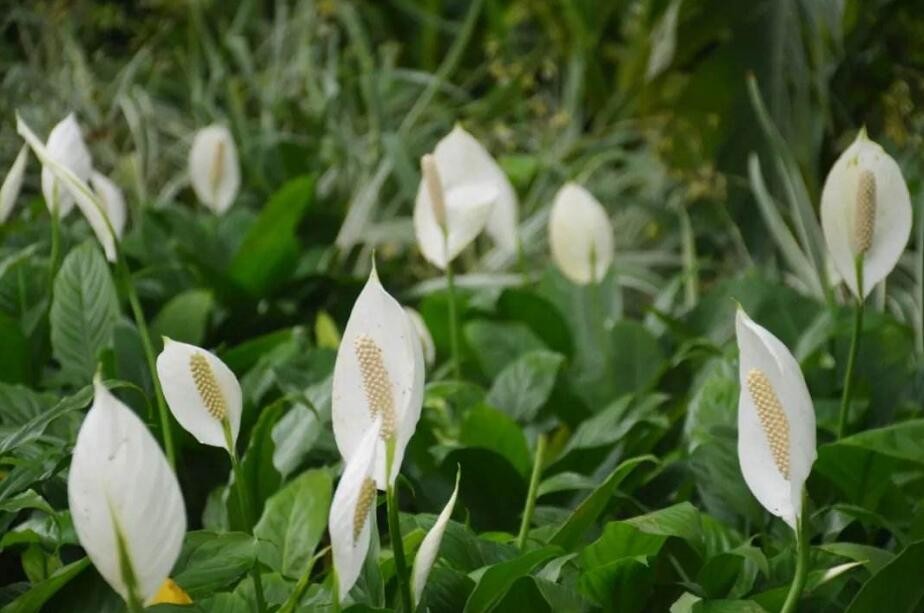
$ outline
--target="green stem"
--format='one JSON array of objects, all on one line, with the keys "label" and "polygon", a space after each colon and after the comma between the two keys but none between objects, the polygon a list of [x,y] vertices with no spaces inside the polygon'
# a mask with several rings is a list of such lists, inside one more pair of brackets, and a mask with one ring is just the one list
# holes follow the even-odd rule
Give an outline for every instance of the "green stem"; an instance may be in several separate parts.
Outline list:
[{"label": "green stem", "polygon": [[131,593],[126,601],[127,609],[129,613],[143,613],[144,608],[141,602],[135,594]]},{"label": "green stem", "polygon": [[339,581],[335,566],[332,570],[331,575],[332,587],[331,585],[332,606],[334,613],[340,613],[341,609],[339,587]]},{"label": "green stem", "polygon": [[546,434],[540,434],[537,440],[537,444],[533,467],[519,533],[517,540],[517,547],[522,551],[525,547],[527,538],[534,511],[545,452],[546,444]]},{"label": "green stem", "polygon": [[450,331],[450,339],[452,359],[452,370],[454,378],[458,380],[461,379],[461,364],[460,351],[459,326],[454,279],[454,274],[451,261],[446,266],[446,274],[448,294],[448,307]]},{"label": "green stem", "polygon": [[117,265],[121,274],[135,322],[141,338],[143,349],[153,386],[160,419],[161,430],[165,452],[170,466],[175,469],[176,461],[169,412],[156,368],[156,362],[147,324],[141,304],[132,282],[128,266],[121,251],[118,251]]},{"label": "green stem", "polygon": [[840,408],[838,427],[838,440],[846,435],[848,415],[853,391],[854,370],[859,348],[859,341],[862,330],[864,303],[863,296],[862,257],[858,257],[856,261],[856,271],[858,283],[858,293],[860,297],[857,300],[854,316],[851,340]]},{"label": "green stem", "polygon": [[394,459],[395,440],[392,436],[387,442],[386,457],[386,499],[388,522],[388,528],[395,560],[396,577],[403,606],[403,610],[407,613],[411,613],[413,610],[406,559],[400,527],[395,487],[391,483],[392,468]]},{"label": "green stem", "polygon": [[60,264],[60,217],[57,202],[57,190],[55,190],[51,210],[51,241],[49,261],[49,280],[48,295],[50,308],[53,293],[54,284],[58,268]]},{"label": "green stem", "polygon": [[312,557],[309,561],[305,570],[299,579],[292,593],[279,610],[278,613],[293,613],[310,581],[310,577],[316,561],[325,556],[331,547],[327,546]]},{"label": "green stem", "polygon": [[795,574],[788,594],[780,613],[793,613],[795,612],[805,584],[808,571],[809,545],[802,517],[798,518],[795,534],[796,544],[796,565]]},{"label": "green stem", "polygon": [[[252,534],[254,525],[254,513],[248,492],[246,480],[238,458],[231,431],[230,423],[227,418],[222,419],[222,424],[227,448],[234,476],[239,504],[247,532]],[[262,581],[257,561],[250,572],[254,583],[255,597],[258,611],[262,613],[266,610],[265,600],[263,590]]]}]

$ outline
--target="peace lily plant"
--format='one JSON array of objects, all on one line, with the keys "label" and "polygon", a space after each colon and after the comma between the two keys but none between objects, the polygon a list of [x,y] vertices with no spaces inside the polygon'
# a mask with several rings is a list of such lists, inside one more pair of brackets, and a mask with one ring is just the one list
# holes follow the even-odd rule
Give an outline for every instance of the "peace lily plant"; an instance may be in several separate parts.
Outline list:
[{"label": "peace lily plant", "polygon": [[450,335],[454,374],[457,379],[460,375],[460,346],[454,280],[453,261],[482,231],[491,218],[492,235],[505,237],[500,245],[509,245],[510,240],[515,241],[516,211],[515,194],[503,173],[483,147],[459,125],[439,142],[432,154],[425,154],[421,160],[421,179],[416,196],[413,219],[418,246],[425,259],[446,273],[449,303]]},{"label": "peace lily plant", "polygon": [[600,283],[612,263],[614,252],[613,231],[608,215],[598,200],[582,186],[569,182],[558,191],[554,199],[548,223],[549,241],[553,260],[562,274],[574,283],[580,285]]},{"label": "peace lily plant", "polygon": [[129,611],[136,612],[155,599],[179,555],[186,529],[186,512],[177,479],[156,441],[134,412],[113,396],[97,375],[94,384],[94,401],[81,426],[73,452],[68,480],[69,507],[78,539],[102,577],[126,601]]},{"label": "peace lily plant", "polygon": [[835,268],[856,299],[854,322],[839,416],[838,437],[845,436],[853,381],[853,372],[859,347],[859,339],[862,328],[864,302],[874,286],[885,279],[894,268],[909,242],[912,223],[912,211],[909,191],[897,162],[868,136],[864,128],[833,165],[825,181],[821,202],[822,229]]},{"label": "peace lily plant", "polygon": [[201,129],[194,136],[188,159],[190,181],[193,189],[200,202],[218,215],[224,214],[234,202],[240,186],[240,168],[237,151],[232,135],[225,126],[214,124]]},{"label": "peace lily plant", "polygon": [[746,483],[755,497],[770,513],[783,519],[795,532],[797,562],[795,576],[781,613],[790,613],[795,610],[804,585],[808,569],[808,542],[803,517],[804,487],[816,457],[816,423],[813,403],[798,363],[786,346],[768,331],[756,323],[739,307],[736,316],[736,333],[739,352],[738,451],[740,467]]},{"label": "peace lily plant", "polygon": [[[368,475],[376,488],[386,492],[389,531],[394,551],[397,575],[405,610],[412,610],[405,558],[398,520],[395,484],[407,445],[414,432],[421,411],[425,373],[422,347],[413,323],[401,305],[384,290],[374,266],[368,281],[354,304],[338,350],[332,381],[332,422],[337,445],[347,466],[346,475]],[[352,566],[339,570],[343,597],[351,584]],[[335,560],[353,559],[341,550],[346,540],[332,541]],[[357,488],[355,484],[344,483],[341,488]],[[355,469],[357,456],[363,459]],[[366,454],[371,454],[371,460],[366,461]]]}]

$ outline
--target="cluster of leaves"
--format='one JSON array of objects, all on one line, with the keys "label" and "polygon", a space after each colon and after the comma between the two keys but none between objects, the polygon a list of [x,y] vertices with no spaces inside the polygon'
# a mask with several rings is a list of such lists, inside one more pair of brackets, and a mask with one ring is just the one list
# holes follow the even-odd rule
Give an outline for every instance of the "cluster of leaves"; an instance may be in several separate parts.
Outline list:
[{"label": "cluster of leaves", "polygon": [[[360,287],[369,248],[378,246],[380,276],[403,302],[417,305],[435,339],[438,365],[430,370],[422,418],[405,459],[399,494],[405,549],[412,555],[461,472],[460,499],[421,605],[432,611],[775,611],[782,602],[795,565],[790,531],[762,510],[742,483],[736,453],[736,362],[731,338],[735,300],[795,351],[816,402],[820,444],[809,491],[810,573],[802,606],[811,611],[918,611],[922,603],[924,459],[920,405],[924,384],[914,307],[877,310],[865,321],[849,437],[833,442],[850,332],[850,311],[809,291],[798,268],[782,275],[775,264],[730,271],[740,236],[766,256],[759,234],[770,235],[788,265],[784,228],[817,192],[822,104],[807,93],[821,74],[842,89],[852,64],[835,62],[871,26],[867,19],[820,3],[771,1],[775,55],[765,54],[749,9],[721,11],[708,2],[639,2],[595,13],[594,2],[572,1],[560,15],[540,2],[444,2],[452,20],[422,17],[424,3],[401,2],[397,15],[349,1],[334,11],[324,3],[278,3],[280,14],[248,1],[232,19],[192,2],[189,15],[166,7],[135,15],[106,4],[93,7],[137,54],[127,63],[104,58],[99,81],[69,27],[58,24],[67,60],[55,65],[56,44],[32,40],[41,13],[18,8],[8,18],[29,58],[6,72],[3,104],[23,105],[27,114],[75,107],[100,133],[94,147],[132,188],[134,213],[123,244],[132,273],[121,276],[107,264],[83,221],[69,220],[63,229],[63,264],[50,279],[48,218],[42,201],[29,202],[3,230],[0,253],[0,596],[1,611],[120,611],[124,605],[83,557],[67,509],[67,465],[98,363],[118,394],[157,432],[153,387],[124,283],[135,285],[155,339],[161,335],[213,348],[241,379],[245,398],[240,452],[259,516],[246,525],[223,453],[198,445],[178,428],[179,474],[191,527],[172,577],[195,601],[191,608],[156,604],[153,611],[251,611],[255,597],[250,571],[261,572],[269,606],[326,611],[331,600],[325,526],[339,459],[330,426],[330,382],[339,330]],[[502,162],[523,197],[524,271],[474,278],[462,291],[463,380],[448,377],[450,337],[446,293],[413,251],[408,215],[417,183],[414,161],[457,116],[466,118],[505,151]],[[564,177],[590,177],[618,222],[615,270],[599,285],[577,289],[545,264],[542,230],[548,197]],[[226,108],[244,161],[244,196],[223,218],[191,207],[182,186],[183,136]],[[690,160],[706,160],[729,172],[753,149],[776,165],[784,211],[756,172],[750,181],[771,232],[758,216],[728,212],[710,174]],[[774,57],[775,66],[751,65],[771,102],[761,111],[781,128],[767,147],[743,78],[727,78],[729,109],[698,99],[749,56]],[[374,547],[353,596],[356,611],[387,608],[395,602],[395,567],[386,535],[382,551]],[[515,545],[539,433],[548,433],[534,519],[522,550]],[[793,50],[787,23],[821,36],[840,19],[854,26],[825,46]],[[426,26],[398,68],[395,50],[367,32],[407,36],[417,17]],[[484,248],[466,256],[472,271],[493,271],[506,265]],[[905,283],[888,307],[918,300],[919,278]],[[690,134],[691,151],[664,150],[663,134]],[[177,22],[193,43],[179,44],[169,25]],[[803,187],[791,201],[786,188],[795,175]],[[608,98],[609,74],[616,74],[617,96]],[[599,44],[606,52],[598,63],[587,57]],[[702,198],[716,206],[686,210]],[[679,98],[691,104],[668,114]]]}]

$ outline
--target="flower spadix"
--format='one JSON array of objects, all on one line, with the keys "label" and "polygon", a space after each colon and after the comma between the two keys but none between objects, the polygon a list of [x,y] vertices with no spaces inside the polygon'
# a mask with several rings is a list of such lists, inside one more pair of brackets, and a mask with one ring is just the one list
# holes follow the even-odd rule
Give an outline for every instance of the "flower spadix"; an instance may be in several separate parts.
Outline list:
[{"label": "flower spadix", "polygon": [[503,173],[483,147],[469,134],[458,126],[438,143],[433,153],[424,156],[421,161],[422,178],[417,193],[414,212],[414,226],[419,248],[426,259],[440,269],[445,269],[454,258],[480,234],[490,219],[492,237],[502,246],[515,249],[516,201],[512,188]]},{"label": "flower spadix", "polygon": [[95,393],[94,401],[80,429],[73,453],[68,482],[69,505],[78,539],[102,577],[125,599],[148,602],[156,595],[179,555],[186,528],[185,508],[177,480],[158,444],[135,413],[110,393],[97,377],[94,383]]},{"label": "flower spadix", "polygon": [[371,515],[375,506],[377,490],[373,475],[377,447],[380,441],[380,430],[383,420],[379,415],[371,423],[359,440],[354,453],[346,462],[344,471],[332,500],[329,517],[329,528],[333,558],[338,584],[340,599],[344,599],[357,580],[370,544],[371,524]]},{"label": "flower spadix", "polygon": [[233,450],[239,432],[242,408],[242,394],[240,385],[234,373],[214,354],[199,347],[165,338],[163,350],[157,358],[156,367],[166,401],[177,422],[201,443]]},{"label": "flower spadix", "polygon": [[430,572],[437,557],[443,536],[454,509],[458,493],[460,473],[457,472],[455,487],[447,503],[422,541],[415,558],[412,574],[412,586],[413,598],[415,606],[419,603]]},{"label": "flower spadix", "polygon": [[28,145],[24,145],[21,149],[10,168],[0,188],[0,223],[4,222],[8,219],[18,197],[22,186],[26,165],[28,158]]},{"label": "flower spadix", "polygon": [[[845,150],[832,167],[825,181],[821,202],[822,229],[835,266],[854,295],[862,299],[891,272],[908,243],[912,224],[912,211],[909,191],[897,162],[861,130],[855,141]],[[858,258],[862,272],[862,288],[856,269]]]},{"label": "flower spadix", "polygon": [[[92,171],[92,158],[83,138],[75,116],[72,112],[52,128],[47,140],[46,147],[49,157],[60,165],[70,169],[83,183],[88,180]],[[48,207],[57,206],[59,216],[63,218],[72,210],[75,200],[71,189],[64,185],[48,165],[43,163],[41,178],[43,196]]]},{"label": "flower spadix", "polygon": [[332,422],[337,445],[347,463],[357,451],[372,423],[379,423],[379,437],[375,447],[374,477],[379,489],[386,489],[386,451],[389,444],[394,446],[391,472],[388,481],[393,483],[399,471],[405,449],[416,427],[422,404],[424,380],[424,363],[421,343],[413,324],[404,309],[382,286],[374,268],[353,307],[338,350],[332,382]]},{"label": "flower spadix", "polygon": [[[65,193],[69,195],[71,203],[76,203],[103,247],[108,261],[117,261],[117,242],[112,225],[107,216],[105,204],[86,182],[93,170],[84,168],[82,160],[79,164],[74,161],[83,157],[72,152],[62,163],[60,153],[56,156],[35,134],[25,122],[17,114],[17,131],[31,148],[43,166],[43,188],[44,190],[46,172],[55,179],[50,185],[57,199],[59,215],[66,213],[60,196]],[[71,133],[76,127],[76,122],[71,115],[67,121],[65,133]],[[80,145],[74,144],[73,147],[79,149],[83,141]],[[89,164],[89,153],[86,160]],[[54,129],[59,130],[60,124]],[[76,171],[71,166],[78,167]],[[46,194],[46,200],[50,197]]]},{"label": "flower spadix", "polygon": [[225,126],[214,124],[199,130],[194,137],[189,156],[189,171],[191,184],[198,199],[215,213],[221,215],[231,206],[238,193],[240,182],[240,170],[238,156],[233,137]]},{"label": "flower spadix", "polygon": [[614,248],[612,227],[606,212],[598,200],[583,187],[569,182],[562,187],[555,196],[549,220],[549,241],[553,259],[562,274],[576,284],[585,284],[601,281],[612,262]]},{"label": "flower spadix", "polygon": [[739,307],[736,317],[736,332],[739,351],[739,372],[740,390],[738,412],[738,447],[739,461],[745,481],[757,500],[771,513],[780,517],[795,529],[797,520],[801,516],[803,487],[817,455],[814,408],[804,378],[797,362],[786,346],[768,331],[754,322]]}]

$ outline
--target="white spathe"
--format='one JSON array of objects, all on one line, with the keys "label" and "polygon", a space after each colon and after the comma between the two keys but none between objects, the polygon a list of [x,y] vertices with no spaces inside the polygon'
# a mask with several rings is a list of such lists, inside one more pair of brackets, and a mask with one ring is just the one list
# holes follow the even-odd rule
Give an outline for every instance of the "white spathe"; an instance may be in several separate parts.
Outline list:
[{"label": "white spathe", "polygon": [[[180,552],[186,529],[186,515],[181,492],[177,480],[157,442],[134,412],[111,394],[97,377],[94,383],[95,394],[94,401],[81,426],[73,452],[68,481],[69,506],[78,539],[97,569],[110,586],[127,600],[131,593],[144,603],[154,596],[170,572]],[[119,539],[124,549],[124,558],[131,568],[122,568]],[[129,577],[134,577],[134,585],[129,585]]]},{"label": "white spathe", "polygon": [[9,217],[21,191],[28,155],[29,145],[23,145],[8,172],[0,188],[0,223],[4,223]]},{"label": "white spathe", "polygon": [[435,344],[431,334],[421,314],[416,310],[410,307],[404,306],[405,310],[419,337],[421,344],[426,365],[432,365],[435,359]]},{"label": "white spathe", "polygon": [[[371,523],[370,517],[375,507],[375,488],[371,490],[372,499],[368,498],[370,492],[365,483],[372,478],[381,423],[381,418],[376,418],[359,440],[355,453],[346,462],[342,476],[332,499],[329,516],[329,529],[334,566],[338,583],[340,601],[343,601],[358,578],[370,545]],[[356,534],[357,522],[362,522],[361,530]]]},{"label": "white spathe", "polygon": [[[869,295],[875,285],[881,281],[892,271],[908,243],[912,227],[912,211],[909,191],[898,164],[882,147],[867,137],[865,130],[861,130],[854,142],[844,151],[832,167],[825,181],[821,201],[821,217],[823,233],[835,267],[854,295],[862,299]],[[865,171],[871,173],[875,183],[875,209],[872,238],[869,249],[862,255],[863,294],[861,297],[855,266],[856,254],[853,242],[856,232],[856,215],[860,175]]]},{"label": "white spathe", "polygon": [[[798,362],[784,344],[768,331],[751,320],[742,308],[738,308],[736,318],[736,332],[739,355],[738,453],[743,477],[754,496],[769,512],[783,519],[794,529],[802,512],[802,491],[816,457],[816,420],[812,400]],[[762,423],[754,397],[748,385],[749,374],[756,370],[763,374],[776,397],[788,423],[788,433],[785,450],[788,463],[788,479],[779,469],[772,450],[769,436]]]},{"label": "white spathe", "polygon": [[[242,391],[237,378],[227,365],[211,352],[193,345],[164,338],[164,347],[157,359],[156,367],[166,401],[177,422],[202,444],[226,448],[231,452],[239,434],[242,409]],[[223,419],[227,419],[230,426],[232,448],[228,448],[224,432]]]},{"label": "white spathe", "polygon": [[421,543],[414,561],[411,585],[415,608],[419,603],[430,572],[437,557],[443,536],[454,509],[458,493],[459,483],[459,473],[457,473],[456,483],[452,495]]},{"label": "white spathe", "polygon": [[[92,170],[92,159],[74,114],[70,113],[53,128],[49,135],[45,146],[49,157],[62,166],[66,167],[83,182],[88,181]],[[49,211],[57,198],[58,215],[63,219],[72,209],[76,199],[72,190],[65,186],[47,164],[43,164],[41,176],[42,192]]]},{"label": "white spathe", "polygon": [[94,170],[90,177],[90,185],[102,203],[116,237],[121,238],[123,234],[127,216],[127,208],[122,190],[106,176]]},{"label": "white spathe", "polygon": [[596,198],[580,185],[570,182],[564,185],[555,196],[549,220],[549,241],[553,260],[563,275],[576,284],[587,284],[601,281],[612,263],[614,251],[614,246],[612,226],[605,210]]},{"label": "white spathe", "polygon": [[239,161],[236,147],[230,131],[223,125],[213,124],[198,131],[194,137],[189,156],[189,172],[191,184],[198,199],[215,213],[220,215],[226,212],[233,203],[237,195],[241,181]]},{"label": "white spathe", "polygon": [[[424,257],[439,269],[446,269],[450,262],[477,237],[490,221],[492,238],[503,248],[512,251],[516,249],[516,196],[503,173],[483,147],[460,126],[456,127],[438,143],[432,155],[437,177],[422,177],[416,196],[413,220],[418,245]],[[433,187],[438,187],[436,198],[441,199],[445,210],[445,228],[441,226],[434,211]]]},{"label": "white spathe", "polygon": [[118,259],[116,237],[106,215],[105,206],[95,192],[90,188],[85,179],[77,175],[72,169],[58,161],[17,113],[17,131],[31,148],[43,166],[43,178],[45,170],[49,171],[59,185],[64,187],[60,191],[69,193],[103,247],[108,261],[114,262]]},{"label": "white spathe", "polygon": [[[422,348],[418,333],[403,307],[383,288],[374,267],[367,282],[355,303],[344,331],[335,362],[332,386],[332,422],[337,445],[343,458],[348,462],[357,451],[370,426],[377,417],[370,402],[364,370],[359,361],[358,348],[362,346],[377,346],[381,359],[380,368],[373,374],[381,397],[390,394],[393,418],[395,445],[392,469],[389,482],[393,483],[399,471],[406,447],[416,428],[422,406],[425,370]],[[374,476],[379,489],[386,490],[386,441],[380,436],[376,445]]]}]

